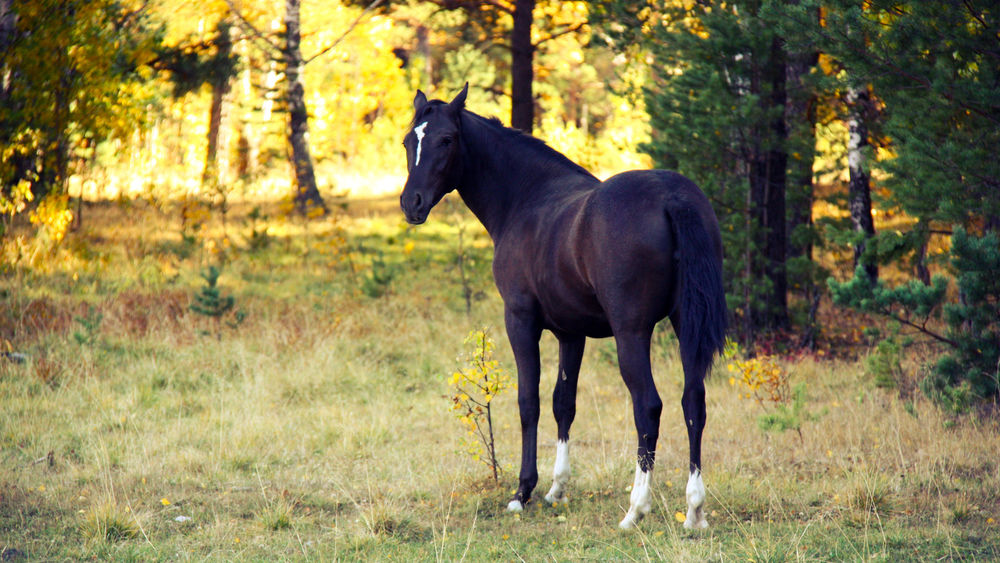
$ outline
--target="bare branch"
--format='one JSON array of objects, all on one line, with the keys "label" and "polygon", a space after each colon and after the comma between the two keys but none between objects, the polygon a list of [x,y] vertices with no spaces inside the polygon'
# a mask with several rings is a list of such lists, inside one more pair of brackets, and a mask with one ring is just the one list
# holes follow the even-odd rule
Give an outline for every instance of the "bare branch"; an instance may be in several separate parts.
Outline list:
[{"label": "bare branch", "polygon": [[537,47],[546,42],[568,34],[575,33],[584,28],[588,24],[585,22],[581,22],[554,32],[546,37],[540,39],[532,46]]},{"label": "bare branch", "polygon": [[258,29],[249,21],[235,5],[233,0],[225,0],[230,10],[238,20],[238,25],[253,39],[257,40],[264,51],[270,51],[274,54],[280,57],[283,50],[281,46]]},{"label": "bare branch", "polygon": [[377,7],[384,0],[373,0],[339,37],[330,44],[312,56],[304,60],[303,65],[306,65],[317,58],[325,54],[337,46],[361,21],[366,15]]},{"label": "bare branch", "polygon": [[464,9],[468,11],[472,11],[477,9],[484,5],[491,6],[499,10],[512,15],[514,11],[514,6],[508,2],[502,2],[495,0],[429,0],[434,4],[445,10],[449,10]]}]

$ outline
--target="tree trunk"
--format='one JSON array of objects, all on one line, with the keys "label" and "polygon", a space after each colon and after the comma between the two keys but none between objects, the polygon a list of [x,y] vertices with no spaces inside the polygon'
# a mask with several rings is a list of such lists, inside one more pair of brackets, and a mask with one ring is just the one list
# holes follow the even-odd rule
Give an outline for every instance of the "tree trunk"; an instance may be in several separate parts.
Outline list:
[{"label": "tree trunk", "polygon": [[294,198],[296,209],[299,213],[306,214],[318,210],[325,215],[328,210],[317,188],[313,164],[308,143],[308,114],[305,102],[304,86],[301,80],[301,72],[304,64],[300,49],[300,0],[286,0],[284,60],[287,85],[287,99],[289,118],[288,140],[291,149],[296,186]]},{"label": "tree trunk", "polygon": [[867,120],[871,113],[871,100],[866,88],[851,85],[846,96],[848,111],[847,123],[849,132],[849,137],[847,150],[849,171],[849,206],[852,226],[854,231],[859,234],[859,240],[854,246],[854,267],[862,266],[872,281],[878,278],[878,269],[873,259],[865,256],[868,243],[875,233],[872,212],[871,190],[869,176],[866,170],[866,158],[865,151],[868,146],[868,135]]},{"label": "tree trunk", "polygon": [[[782,114],[776,113],[771,124],[772,141],[767,155],[768,167],[768,187],[766,199],[767,217],[766,253],[767,257],[766,273],[772,284],[772,288],[769,324],[778,329],[788,326],[787,295],[788,288],[786,267],[787,253],[786,206],[787,154],[788,129]],[[772,109],[783,108],[787,102],[786,79],[786,58],[784,40],[780,37],[773,37],[772,42],[768,71],[771,84],[771,98],[770,105]]]},{"label": "tree trunk", "polygon": [[515,4],[511,42],[512,61],[511,66],[512,83],[511,90],[512,107],[511,112],[511,126],[530,134],[533,128],[534,107],[533,88],[533,63],[534,47],[531,37],[535,0],[517,0]]},{"label": "tree trunk", "polygon": [[[0,53],[6,53],[8,48],[13,44],[16,31],[16,21],[17,17],[13,10],[13,0],[0,0]],[[11,71],[5,60],[0,66],[0,105],[6,104],[6,100],[9,94],[10,89]]]},{"label": "tree trunk", "polygon": [[429,40],[430,30],[422,24],[418,24],[416,32],[418,51],[422,60],[423,68],[422,70],[423,74],[420,81],[422,91],[428,91],[434,83],[433,70],[433,62]]},{"label": "tree trunk", "polygon": [[815,96],[803,80],[818,62],[818,52],[789,52],[786,73],[789,94],[785,109],[785,121],[789,126],[790,153],[788,187],[789,215],[788,219],[789,257],[804,257],[812,260],[812,238],[804,236],[796,236],[796,231],[811,230],[813,226],[812,208],[814,201],[813,168],[815,156],[815,131],[816,125]]},{"label": "tree trunk", "polygon": [[[788,134],[783,115],[779,114],[767,125],[766,141],[760,144],[750,168],[753,213],[762,231],[763,253],[763,273],[770,283],[770,291],[765,297],[766,304],[764,310],[759,312],[759,323],[771,328],[785,328],[788,323],[787,300],[787,276],[785,266],[787,251],[786,212],[786,177],[787,155],[785,146]],[[765,110],[772,111],[785,105],[787,97],[786,88],[786,64],[783,40],[777,36],[772,39],[769,53],[761,77],[768,83],[769,91],[761,100]]]},{"label": "tree trunk", "polygon": [[[205,165],[202,178],[202,184],[217,184],[219,180],[217,156],[223,112],[223,105],[226,97],[230,91],[231,81],[228,73],[217,73],[211,81],[212,95]],[[232,52],[232,42],[230,34],[230,24],[224,20],[220,20],[217,27],[216,45],[219,58],[229,59]]]},{"label": "tree trunk", "polygon": [[787,224],[788,242],[788,258],[802,258],[805,262],[789,282],[792,291],[796,291],[804,301],[807,317],[801,329],[799,345],[814,350],[819,329],[816,317],[821,293],[817,283],[817,267],[813,260],[813,242],[815,234],[812,210],[814,202],[813,167],[815,157],[816,95],[805,79],[818,61],[819,52],[809,49],[789,51],[786,78],[788,95],[784,114],[785,122],[789,128],[789,156],[787,196],[788,209]]}]

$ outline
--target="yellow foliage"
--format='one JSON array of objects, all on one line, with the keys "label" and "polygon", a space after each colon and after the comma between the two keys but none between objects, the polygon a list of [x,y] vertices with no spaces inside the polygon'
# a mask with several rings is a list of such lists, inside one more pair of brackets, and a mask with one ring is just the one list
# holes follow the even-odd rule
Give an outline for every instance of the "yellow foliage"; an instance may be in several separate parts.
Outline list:
[{"label": "yellow foliage", "polygon": [[772,356],[763,356],[744,360],[735,360],[727,365],[727,370],[734,375],[730,377],[729,382],[731,386],[739,385],[747,390],[746,394],[740,393],[741,398],[755,398],[760,404],[768,401],[776,403],[786,403],[791,399],[791,393],[788,378],[788,373],[784,371]]},{"label": "yellow foliage", "polygon": [[30,215],[30,222],[39,227],[40,231],[47,235],[51,242],[56,243],[60,242],[65,236],[73,219],[73,212],[68,209],[69,195],[50,195],[42,200],[34,211]]},{"label": "yellow foliage", "polygon": [[10,193],[6,194],[0,191],[0,214],[3,214],[12,216],[17,214],[24,210],[28,202],[32,201],[33,197],[30,183],[25,180],[21,180],[18,184],[14,185]]},{"label": "yellow foliage", "polygon": [[491,410],[492,401],[507,389],[516,387],[510,376],[493,356],[495,345],[485,329],[472,331],[465,341],[469,348],[469,352],[465,360],[465,368],[452,373],[449,379],[451,390],[449,397],[451,401],[450,407],[471,438],[465,440],[466,450],[475,459],[483,462],[492,468],[495,476],[499,466],[495,454]]}]

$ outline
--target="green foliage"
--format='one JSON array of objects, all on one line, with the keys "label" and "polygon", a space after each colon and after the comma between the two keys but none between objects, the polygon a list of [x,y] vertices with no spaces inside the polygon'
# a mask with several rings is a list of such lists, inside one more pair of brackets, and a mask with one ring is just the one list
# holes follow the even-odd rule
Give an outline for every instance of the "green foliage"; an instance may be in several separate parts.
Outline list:
[{"label": "green foliage", "polygon": [[783,432],[789,430],[795,430],[801,438],[801,426],[803,422],[816,419],[819,417],[805,409],[806,397],[806,386],[803,382],[796,385],[792,390],[790,401],[776,404],[774,410],[763,414],[758,417],[758,427],[765,432],[770,431]]},{"label": "green foliage", "polygon": [[876,386],[883,388],[899,388],[905,375],[902,366],[902,361],[904,348],[896,339],[888,338],[878,342],[874,350],[864,360],[866,372],[871,375]]},{"label": "green foliage", "polygon": [[378,250],[372,255],[370,268],[364,274],[361,279],[361,289],[364,294],[371,298],[379,298],[386,294],[389,290],[392,283],[398,272],[398,267],[385,261],[384,251]]},{"label": "green foliage", "polygon": [[[928,242],[930,221],[966,225],[970,219],[984,222],[994,231],[1000,226],[1000,163],[990,150],[1000,142],[1000,89],[995,88],[1000,71],[994,55],[998,28],[994,2],[982,0],[945,4],[919,1],[858,3],[850,0],[804,0],[781,9],[781,27],[800,30],[800,41],[822,52],[835,87],[846,83],[867,84],[884,108],[873,122],[872,141],[888,150],[875,166],[884,174],[879,205],[884,209],[902,210],[917,222],[897,233],[879,234],[877,255],[882,262],[895,261],[910,253],[916,263],[923,259],[921,248]],[[821,9],[824,26],[816,24]]]},{"label": "green foliage", "polygon": [[465,440],[466,450],[472,457],[488,466],[491,470],[494,481],[498,481],[501,465],[497,458],[492,407],[493,400],[509,388],[516,387],[511,378],[494,357],[495,344],[486,329],[472,331],[465,340],[469,348],[464,367],[454,372],[449,380],[450,390],[451,409],[466,429],[469,437]]},{"label": "green foliage", "polygon": [[845,282],[838,282],[832,277],[827,280],[835,304],[846,306],[868,312],[879,314],[915,328],[924,327],[929,319],[939,314],[939,307],[945,298],[949,282],[947,277],[941,274],[934,276],[930,285],[926,285],[918,280],[912,280],[892,288],[882,280],[872,281],[860,266],[855,272],[854,277]]},{"label": "green foliage", "polygon": [[[929,396],[947,407],[957,411],[966,409],[974,400],[995,397],[998,392],[998,371],[1000,367],[1000,251],[1000,238],[993,232],[979,237],[970,235],[964,228],[958,227],[952,236],[951,265],[955,271],[959,298],[957,302],[945,304],[949,280],[943,275],[936,275],[929,286],[915,280],[890,288],[882,279],[873,284],[860,267],[850,281],[838,282],[832,278],[828,280],[834,303],[891,318],[940,342],[948,349],[921,384],[921,389]],[[942,307],[947,327],[945,335],[928,327],[928,323],[939,316]]]},{"label": "green foliage", "polygon": [[98,339],[100,326],[103,319],[103,314],[99,312],[92,306],[88,308],[88,313],[84,316],[75,317],[74,321],[81,326],[82,331],[74,331],[73,336],[76,342],[81,345],[90,347],[95,345]]},{"label": "green foliage", "polygon": [[[215,326],[215,336],[221,340],[221,330],[224,319],[234,309],[235,299],[232,295],[224,295],[218,285],[218,279],[221,274],[220,270],[215,266],[209,266],[200,274],[206,284],[193,296],[194,301],[189,306],[190,310],[198,314],[212,319]],[[234,329],[244,322],[246,315],[242,310],[236,310],[232,315],[231,320],[225,320],[225,325]]]},{"label": "green foliage", "polygon": [[181,45],[171,47],[159,46],[157,57],[157,67],[170,72],[173,85],[173,97],[179,98],[200,88],[207,83],[226,81],[236,76],[238,58],[232,54],[230,34],[231,23],[221,19],[217,24],[215,37],[206,43],[194,37],[187,38]]},{"label": "green foliage", "polygon": [[[923,382],[922,389],[928,394],[957,409],[963,408],[969,402],[964,399],[966,395],[976,398],[996,398],[1000,390],[998,379],[1000,375],[1000,235],[989,233],[981,237],[969,235],[965,229],[957,228],[952,238],[952,267],[956,270],[959,301],[944,306],[945,319],[949,327],[948,335],[953,343],[952,350],[939,360],[932,375]],[[958,395],[951,394],[957,389]]]}]

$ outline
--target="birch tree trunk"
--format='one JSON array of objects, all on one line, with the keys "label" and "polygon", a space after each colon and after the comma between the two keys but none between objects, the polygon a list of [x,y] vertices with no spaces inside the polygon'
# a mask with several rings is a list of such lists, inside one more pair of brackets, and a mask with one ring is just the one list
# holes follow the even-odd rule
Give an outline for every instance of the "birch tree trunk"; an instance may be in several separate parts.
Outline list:
[{"label": "birch tree trunk", "polygon": [[[0,53],[6,53],[8,47],[14,42],[14,38],[16,31],[16,15],[13,11],[13,0],[0,0]],[[11,72],[6,61],[0,64],[0,103],[5,103],[9,94],[10,86]]]},{"label": "birch tree trunk", "polygon": [[304,86],[300,77],[304,63],[300,48],[301,31],[300,24],[300,0],[286,0],[285,25],[285,42],[283,48],[287,88],[286,92],[289,118],[288,139],[291,148],[296,188],[294,199],[296,210],[304,215],[319,209],[324,216],[328,210],[318,190],[308,140],[308,114],[305,102]]},{"label": "birch tree trunk", "polygon": [[860,234],[860,239],[854,246],[854,265],[855,269],[861,264],[872,281],[877,280],[879,270],[873,260],[864,257],[868,243],[875,233],[872,210],[870,179],[866,169],[866,150],[868,146],[868,131],[866,119],[870,114],[871,101],[866,88],[853,85],[848,88],[846,96],[848,111],[847,123],[849,134],[847,151],[849,171],[849,207],[852,226],[854,231]]}]

